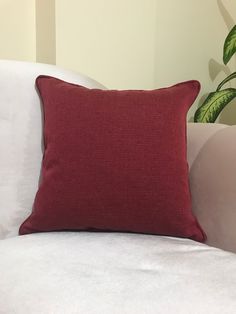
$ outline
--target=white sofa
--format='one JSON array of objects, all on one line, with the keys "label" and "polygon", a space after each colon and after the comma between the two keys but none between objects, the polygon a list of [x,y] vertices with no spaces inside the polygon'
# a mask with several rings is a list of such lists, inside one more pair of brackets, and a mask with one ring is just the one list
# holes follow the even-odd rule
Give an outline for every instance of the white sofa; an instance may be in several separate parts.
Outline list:
[{"label": "white sofa", "polygon": [[186,239],[158,236],[118,233],[56,232],[18,236],[18,228],[30,211],[39,180],[42,151],[41,138],[42,126],[40,104],[39,98],[34,86],[34,80],[40,74],[47,74],[89,87],[105,88],[102,85],[82,75],[63,70],[55,66],[2,60],[0,66],[0,240],[0,314],[107,314],[159,314],[202,314],[223,314],[236,313],[236,253],[236,231],[236,127],[216,124],[188,124],[188,158],[190,169],[190,180],[194,212],[208,237],[207,244],[202,244]]}]

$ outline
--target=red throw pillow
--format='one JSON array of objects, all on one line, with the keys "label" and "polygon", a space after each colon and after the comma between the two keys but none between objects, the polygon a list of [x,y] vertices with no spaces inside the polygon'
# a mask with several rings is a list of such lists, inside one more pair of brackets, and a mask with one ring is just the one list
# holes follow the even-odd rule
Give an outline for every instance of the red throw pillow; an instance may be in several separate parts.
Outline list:
[{"label": "red throw pillow", "polygon": [[129,90],[123,91],[90,89],[47,76],[38,76],[36,84],[42,99],[44,111],[44,140],[45,148],[42,166],[42,180],[35,199],[32,213],[21,226],[19,231],[20,235],[36,232],[62,230],[118,231],[155,234],[191,238],[198,241],[205,241],[205,235],[192,213],[188,176],[188,166],[186,156],[186,113],[198,94],[201,85],[196,81],[189,81],[167,88],[149,91],[141,90]]}]

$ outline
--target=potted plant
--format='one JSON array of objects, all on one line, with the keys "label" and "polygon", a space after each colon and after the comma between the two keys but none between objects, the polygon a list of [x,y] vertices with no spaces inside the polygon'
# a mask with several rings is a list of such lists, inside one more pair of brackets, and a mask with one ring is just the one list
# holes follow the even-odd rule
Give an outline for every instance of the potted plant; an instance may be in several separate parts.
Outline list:
[{"label": "potted plant", "polygon": [[[236,72],[233,72],[220,83],[214,92],[209,93],[209,94],[203,103],[196,111],[194,117],[194,122],[214,123],[219,115],[226,105],[232,101],[236,96],[236,88],[223,88],[225,84],[235,78],[236,78]],[[231,30],[226,38],[224,43],[223,54],[223,61],[225,65],[228,63],[231,58],[236,52],[236,24]]]}]

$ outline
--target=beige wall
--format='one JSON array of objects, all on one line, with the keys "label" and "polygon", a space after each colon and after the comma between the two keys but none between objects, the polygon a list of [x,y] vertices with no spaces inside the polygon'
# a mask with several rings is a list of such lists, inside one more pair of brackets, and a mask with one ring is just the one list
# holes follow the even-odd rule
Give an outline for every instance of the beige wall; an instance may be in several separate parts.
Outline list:
[{"label": "beige wall", "polygon": [[35,0],[36,11],[36,61],[43,63],[56,64],[56,35],[55,12],[55,0]]},{"label": "beige wall", "polygon": [[56,34],[57,56],[57,64],[73,69],[76,69],[91,76],[111,88],[152,88],[154,79],[155,40],[156,20],[156,0],[88,0],[84,1],[72,0],[56,0],[56,20],[57,30]]},{"label": "beige wall", "polygon": [[[191,79],[199,79],[202,85],[202,91],[194,107],[199,104],[207,93],[215,89],[219,82],[227,74],[236,69],[236,59],[231,60],[229,67],[222,67],[222,48],[225,37],[230,29],[236,22],[236,0],[101,0],[0,0],[0,37],[1,43],[0,58],[7,58],[54,63],[73,70],[84,73],[100,81],[109,88],[140,88],[149,89],[173,84],[180,81]],[[221,116],[220,122],[236,124],[236,103],[233,103],[224,110]],[[192,108],[189,114],[190,120],[196,108]]]},{"label": "beige wall", "polygon": [[[224,39],[228,32],[236,22],[236,0],[180,0],[176,1],[170,0],[165,0],[161,1],[157,1],[159,4],[157,12],[157,39],[156,43],[155,78],[156,86],[169,85],[180,80],[197,79],[201,82],[202,88],[200,96],[189,114],[189,118],[192,117],[197,105],[201,103],[205,95],[216,88],[221,79],[225,77],[225,71],[230,74],[230,69],[223,66],[222,56]],[[224,112],[221,118],[221,122],[236,124],[236,104],[231,104]],[[235,57],[230,63],[230,67],[232,71],[236,71]]]},{"label": "beige wall", "polygon": [[[154,88],[173,84],[180,81],[191,79],[199,79],[202,85],[202,91],[194,107],[190,110],[188,119],[191,119],[196,108],[202,101],[208,91],[214,90],[219,82],[225,75],[222,65],[222,48],[225,37],[230,29],[236,22],[236,0],[230,0],[106,0],[90,0],[84,1],[80,0],[56,0],[57,50],[57,63],[68,68],[83,72],[97,79],[110,88]],[[236,104],[232,104],[222,113],[221,123],[236,123]],[[235,63],[233,60],[230,65],[231,70],[235,69]],[[225,71],[229,73],[230,68]]]},{"label": "beige wall", "polygon": [[36,48],[35,25],[35,4],[33,0],[0,0],[0,58],[5,59],[27,60],[31,61],[35,61],[36,57]]},{"label": "beige wall", "polygon": [[12,59],[30,61],[34,61],[46,63],[56,63],[55,38],[56,40],[55,31],[55,0],[0,0],[0,39],[1,41],[0,58],[5,59]]}]

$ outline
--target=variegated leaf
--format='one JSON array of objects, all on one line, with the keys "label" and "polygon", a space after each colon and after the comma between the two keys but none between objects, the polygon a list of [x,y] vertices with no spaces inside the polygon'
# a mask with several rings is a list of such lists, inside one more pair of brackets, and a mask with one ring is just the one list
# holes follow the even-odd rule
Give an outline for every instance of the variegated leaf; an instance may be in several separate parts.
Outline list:
[{"label": "variegated leaf", "polygon": [[234,72],[227,77],[218,85],[217,90],[218,92],[221,88],[221,87],[231,80],[235,78],[236,78],[236,72]]},{"label": "variegated leaf", "polygon": [[236,24],[231,30],[225,40],[223,52],[223,60],[225,65],[227,64],[233,55],[236,51]]},{"label": "variegated leaf", "polygon": [[229,89],[226,89],[210,93],[204,102],[197,110],[195,113],[194,118],[194,122],[200,122],[211,123],[215,122],[215,121],[220,113],[223,109],[230,101],[236,97],[236,89],[232,88],[227,88]]}]

